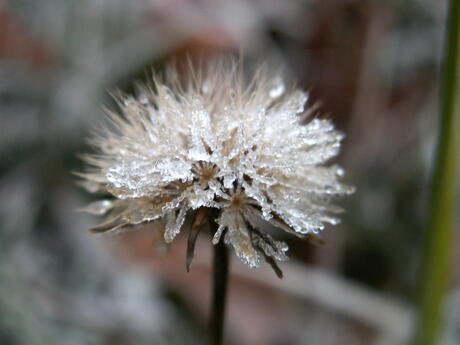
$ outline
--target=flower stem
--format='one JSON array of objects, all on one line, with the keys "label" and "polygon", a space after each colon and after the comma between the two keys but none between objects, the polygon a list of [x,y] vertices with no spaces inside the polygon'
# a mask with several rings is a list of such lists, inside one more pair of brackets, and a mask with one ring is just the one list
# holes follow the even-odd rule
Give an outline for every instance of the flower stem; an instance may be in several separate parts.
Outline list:
[{"label": "flower stem", "polygon": [[440,110],[441,112],[438,142],[432,181],[432,190],[425,242],[424,262],[422,263],[418,322],[415,340],[415,345],[433,345],[439,343],[439,334],[442,322],[444,298],[449,276],[449,264],[452,252],[456,169],[457,161],[455,140],[457,127],[458,108],[457,99],[459,92],[459,70],[460,8],[460,0],[450,0],[444,50],[441,80]]},{"label": "flower stem", "polygon": [[214,245],[213,272],[213,295],[212,299],[210,323],[211,345],[223,345],[223,337],[227,288],[228,282],[229,260],[226,245],[222,239],[218,244]]}]

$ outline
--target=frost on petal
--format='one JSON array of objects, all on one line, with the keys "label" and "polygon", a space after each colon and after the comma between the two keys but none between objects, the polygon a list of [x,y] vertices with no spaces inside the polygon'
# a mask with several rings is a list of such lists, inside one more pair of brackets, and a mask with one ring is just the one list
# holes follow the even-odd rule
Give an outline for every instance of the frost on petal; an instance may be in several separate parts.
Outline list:
[{"label": "frost on petal", "polygon": [[226,228],[225,226],[220,225],[217,230],[213,236],[212,242],[214,245],[218,244],[221,238],[223,233]]},{"label": "frost on petal", "polygon": [[308,99],[308,95],[304,92],[299,90],[297,90],[286,96],[286,98],[280,101],[280,103],[272,109],[270,111],[270,115],[281,118],[282,116],[286,119],[300,113],[304,112],[305,105]]},{"label": "frost on petal", "polygon": [[260,257],[257,251],[254,247],[251,240],[251,235],[246,225],[242,216],[239,212],[235,212],[231,210],[223,210],[218,220],[219,226],[227,229],[225,236],[225,243],[233,246],[237,256],[239,257],[242,262],[253,268],[260,266]]},{"label": "frost on petal", "polygon": [[232,245],[236,253],[240,260],[251,268],[255,268],[260,266],[260,257],[253,245],[251,241],[250,236],[248,229],[243,226],[239,228],[229,228],[225,236],[225,242]]},{"label": "frost on petal", "polygon": [[207,161],[209,158],[209,151],[214,151],[216,148],[216,144],[212,132],[210,115],[198,98],[196,98],[191,100],[191,106],[190,123],[189,127],[191,140],[191,146],[188,155],[189,158],[196,161]]},{"label": "frost on petal", "polygon": [[271,236],[265,233],[264,236],[254,235],[253,242],[257,247],[261,248],[266,256],[272,257],[280,261],[284,261],[288,260],[286,253],[289,249],[286,243],[281,241],[277,241],[271,238]]},{"label": "frost on petal", "polygon": [[246,208],[242,213],[245,220],[253,230],[252,239],[253,245],[259,248],[263,251],[266,256],[271,257],[275,259],[280,261],[284,261],[288,260],[286,253],[289,248],[285,242],[281,241],[274,240],[270,235],[258,230],[258,224],[254,220],[255,212],[250,209],[252,208]]},{"label": "frost on petal", "polygon": [[187,211],[186,207],[181,207],[176,215],[177,212],[173,211],[166,214],[165,229],[164,237],[167,244],[172,242],[175,237],[179,234],[182,226],[184,222]]},{"label": "frost on petal", "polygon": [[131,224],[138,224],[149,221],[155,220],[161,218],[166,212],[158,205],[153,204],[148,202],[144,200],[123,200],[124,207],[125,207],[123,211],[119,211],[123,218]]},{"label": "frost on petal", "polygon": [[119,163],[113,165],[106,170],[106,177],[114,194],[122,198],[129,198],[147,196],[155,193],[159,186],[163,186],[174,181],[188,181],[192,176],[190,163],[170,158],[163,158],[154,161],[140,160],[124,160]]}]

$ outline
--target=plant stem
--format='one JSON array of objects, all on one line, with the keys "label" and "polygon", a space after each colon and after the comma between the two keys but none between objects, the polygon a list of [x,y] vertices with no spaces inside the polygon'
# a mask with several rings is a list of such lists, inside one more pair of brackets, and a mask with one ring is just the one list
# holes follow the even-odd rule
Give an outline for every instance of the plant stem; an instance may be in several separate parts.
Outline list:
[{"label": "plant stem", "polygon": [[458,74],[460,15],[460,0],[450,0],[445,41],[441,80],[440,111],[440,125],[437,149],[433,174],[430,207],[426,231],[424,259],[422,266],[418,321],[415,339],[415,345],[433,345],[439,343],[439,335],[442,322],[444,298],[449,276],[449,263],[451,259],[453,231],[456,171],[456,145],[455,141],[458,112],[458,105],[456,99],[459,91]]},{"label": "plant stem", "polygon": [[211,345],[223,345],[223,337],[227,288],[228,282],[229,260],[226,246],[222,239],[218,244],[214,245],[213,272],[213,295],[212,299],[210,323]]}]

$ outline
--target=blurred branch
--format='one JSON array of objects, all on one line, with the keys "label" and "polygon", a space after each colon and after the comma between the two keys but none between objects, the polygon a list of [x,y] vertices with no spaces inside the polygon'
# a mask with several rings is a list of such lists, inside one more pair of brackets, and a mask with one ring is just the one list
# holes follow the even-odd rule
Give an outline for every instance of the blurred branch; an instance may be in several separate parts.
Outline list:
[{"label": "blurred branch", "polygon": [[448,12],[448,18],[445,43],[444,59],[442,69],[441,92],[440,98],[441,106],[441,112],[439,136],[432,183],[432,190],[430,210],[426,235],[425,254],[421,272],[421,286],[419,306],[419,321],[416,335],[415,344],[422,345],[437,344],[438,335],[442,324],[443,306],[445,291],[449,275],[449,266],[453,235],[453,225],[456,179],[456,154],[455,150],[456,118],[458,114],[458,109],[456,99],[458,92],[458,64],[459,54],[460,0],[451,0]]}]

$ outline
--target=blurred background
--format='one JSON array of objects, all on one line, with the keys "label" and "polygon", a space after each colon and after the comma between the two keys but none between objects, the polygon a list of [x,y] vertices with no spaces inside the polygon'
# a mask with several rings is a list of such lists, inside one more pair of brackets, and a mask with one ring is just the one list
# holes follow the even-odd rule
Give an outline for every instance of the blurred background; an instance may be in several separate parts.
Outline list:
[{"label": "blurred background", "polygon": [[[346,182],[357,186],[357,192],[341,204],[347,210],[340,225],[326,229],[321,235],[326,243],[318,246],[286,236],[292,259],[280,265],[286,277],[279,281],[268,266],[252,271],[233,258],[226,328],[227,344],[268,345],[387,345],[408,344],[414,327],[414,308],[418,287],[416,275],[420,265],[431,168],[438,121],[438,73],[447,1],[415,0],[285,0],[9,0],[0,3],[0,345],[148,345],[205,344],[209,304],[211,249],[207,237],[199,238],[192,272],[185,273],[185,233],[178,237],[169,248],[159,248],[161,234],[152,227],[116,238],[92,237],[85,230],[101,219],[75,211],[95,198],[77,186],[73,172],[84,168],[77,155],[89,150],[85,140],[103,118],[102,105],[112,105],[106,90],[120,89],[134,93],[133,82],[144,79],[149,69],[161,70],[167,61],[197,55],[204,57],[218,53],[244,51],[248,63],[268,56],[281,62],[299,86],[310,92],[312,104],[319,101],[321,115],[331,118],[347,135],[339,161],[347,170]],[[457,230],[443,326],[441,344],[460,344],[460,243]]]}]

